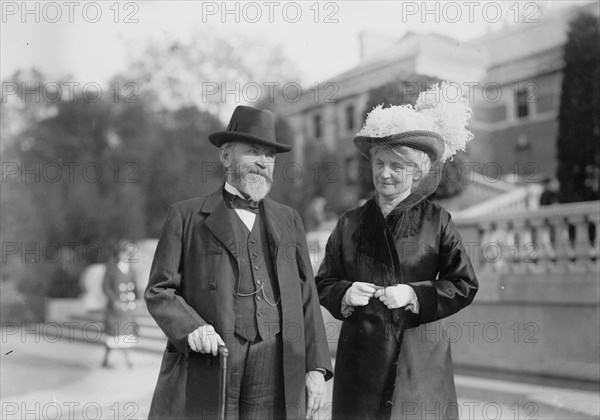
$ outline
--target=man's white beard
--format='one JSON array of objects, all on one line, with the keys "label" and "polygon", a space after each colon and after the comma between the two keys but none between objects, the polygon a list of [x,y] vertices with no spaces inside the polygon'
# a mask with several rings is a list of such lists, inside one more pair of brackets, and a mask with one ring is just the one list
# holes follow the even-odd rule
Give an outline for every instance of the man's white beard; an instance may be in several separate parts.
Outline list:
[{"label": "man's white beard", "polygon": [[250,170],[242,167],[242,174],[235,174],[235,180],[238,185],[233,185],[241,192],[249,196],[251,200],[258,202],[264,198],[269,193],[272,183],[272,179],[268,174],[268,170],[262,170],[264,176],[250,171]]},{"label": "man's white beard", "polygon": [[269,192],[271,187],[271,183],[263,176],[254,173],[250,173],[242,177],[240,187],[241,191],[249,196],[251,200],[258,202],[264,198]]}]

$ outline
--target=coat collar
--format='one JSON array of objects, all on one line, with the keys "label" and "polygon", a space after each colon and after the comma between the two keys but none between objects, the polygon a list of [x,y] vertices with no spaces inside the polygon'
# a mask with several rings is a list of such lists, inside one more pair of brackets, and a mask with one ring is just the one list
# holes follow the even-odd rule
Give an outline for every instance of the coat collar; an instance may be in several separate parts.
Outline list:
[{"label": "coat collar", "polygon": [[[215,236],[232,254],[237,259],[239,258],[234,235],[231,229],[229,218],[229,211],[223,198],[223,194],[224,184],[219,189],[207,196],[200,211],[208,215],[204,223]],[[277,255],[281,239],[283,226],[285,225],[286,219],[285,215],[277,204],[267,196],[259,204],[261,215],[266,224],[270,242],[275,251],[273,256]]]},{"label": "coat collar", "polygon": [[204,221],[207,227],[214,235],[230,252],[237,260],[239,257],[234,234],[232,232],[229,220],[229,212],[227,207],[223,198],[223,186],[222,186],[207,197],[200,212],[209,214]]},{"label": "coat collar", "polygon": [[359,224],[353,238],[353,240],[357,247],[357,251],[365,254],[375,260],[381,262],[393,270],[394,264],[393,251],[390,247],[389,238],[392,236],[384,217],[374,199],[367,201],[361,210],[362,213],[359,218]]}]

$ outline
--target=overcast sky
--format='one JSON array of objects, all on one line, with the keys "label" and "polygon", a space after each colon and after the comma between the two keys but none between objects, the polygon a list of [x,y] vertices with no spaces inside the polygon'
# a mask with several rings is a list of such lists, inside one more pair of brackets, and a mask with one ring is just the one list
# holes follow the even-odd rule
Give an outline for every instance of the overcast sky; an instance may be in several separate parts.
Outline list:
[{"label": "overcast sky", "polygon": [[[116,2],[110,1],[88,2],[49,2],[29,2],[24,10],[20,1],[2,1],[1,56],[1,76],[3,81],[16,70],[34,66],[52,77],[70,75],[83,83],[93,81],[103,84],[114,74],[124,69],[127,63],[128,45],[135,47],[142,40],[152,34],[170,33],[178,37],[189,37],[191,29],[202,25],[224,34],[232,31],[246,33],[259,33],[284,45],[290,58],[295,61],[306,85],[322,81],[357,64],[359,59],[358,33],[368,31],[399,38],[408,31],[441,33],[462,41],[473,38],[515,22],[542,20],[546,14],[576,2],[570,1],[541,2],[543,7],[529,1],[505,1],[487,2],[471,1],[447,2],[353,1],[321,2],[307,1],[291,2],[269,1],[245,2],[228,2],[225,10],[221,1],[196,2],[188,1]],[[496,15],[501,8],[502,16]]]}]

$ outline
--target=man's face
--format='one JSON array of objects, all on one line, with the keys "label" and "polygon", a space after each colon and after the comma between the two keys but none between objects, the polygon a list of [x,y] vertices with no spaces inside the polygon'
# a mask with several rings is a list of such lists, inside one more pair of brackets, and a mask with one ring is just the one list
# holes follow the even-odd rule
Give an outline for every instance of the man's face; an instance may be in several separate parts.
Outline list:
[{"label": "man's face", "polygon": [[222,150],[221,159],[228,172],[228,182],[243,193],[248,195],[252,200],[259,201],[267,195],[271,187],[273,179],[273,175],[275,156],[275,149],[272,147],[239,142],[234,142],[231,148]]}]

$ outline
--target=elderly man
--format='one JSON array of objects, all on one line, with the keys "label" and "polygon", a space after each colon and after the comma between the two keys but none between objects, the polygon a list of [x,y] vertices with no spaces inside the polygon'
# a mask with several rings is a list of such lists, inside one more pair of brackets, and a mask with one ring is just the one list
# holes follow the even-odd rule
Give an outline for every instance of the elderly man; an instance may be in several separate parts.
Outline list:
[{"label": "elderly man", "polygon": [[240,105],[234,112],[227,130],[209,135],[209,141],[220,150],[220,159],[227,172],[227,179],[223,187],[211,194],[175,204],[170,208],[157,248],[145,297],[149,311],[169,339],[150,411],[150,418],[180,417],[185,415],[197,418],[215,418],[217,412],[219,373],[218,346],[225,345],[229,351],[227,371],[227,416],[234,419],[309,418],[325,400],[325,380],[333,376],[323,322],[308,254],[303,224],[297,212],[266,197],[272,184],[275,153],[290,151],[292,147],[276,142],[272,113]]}]

